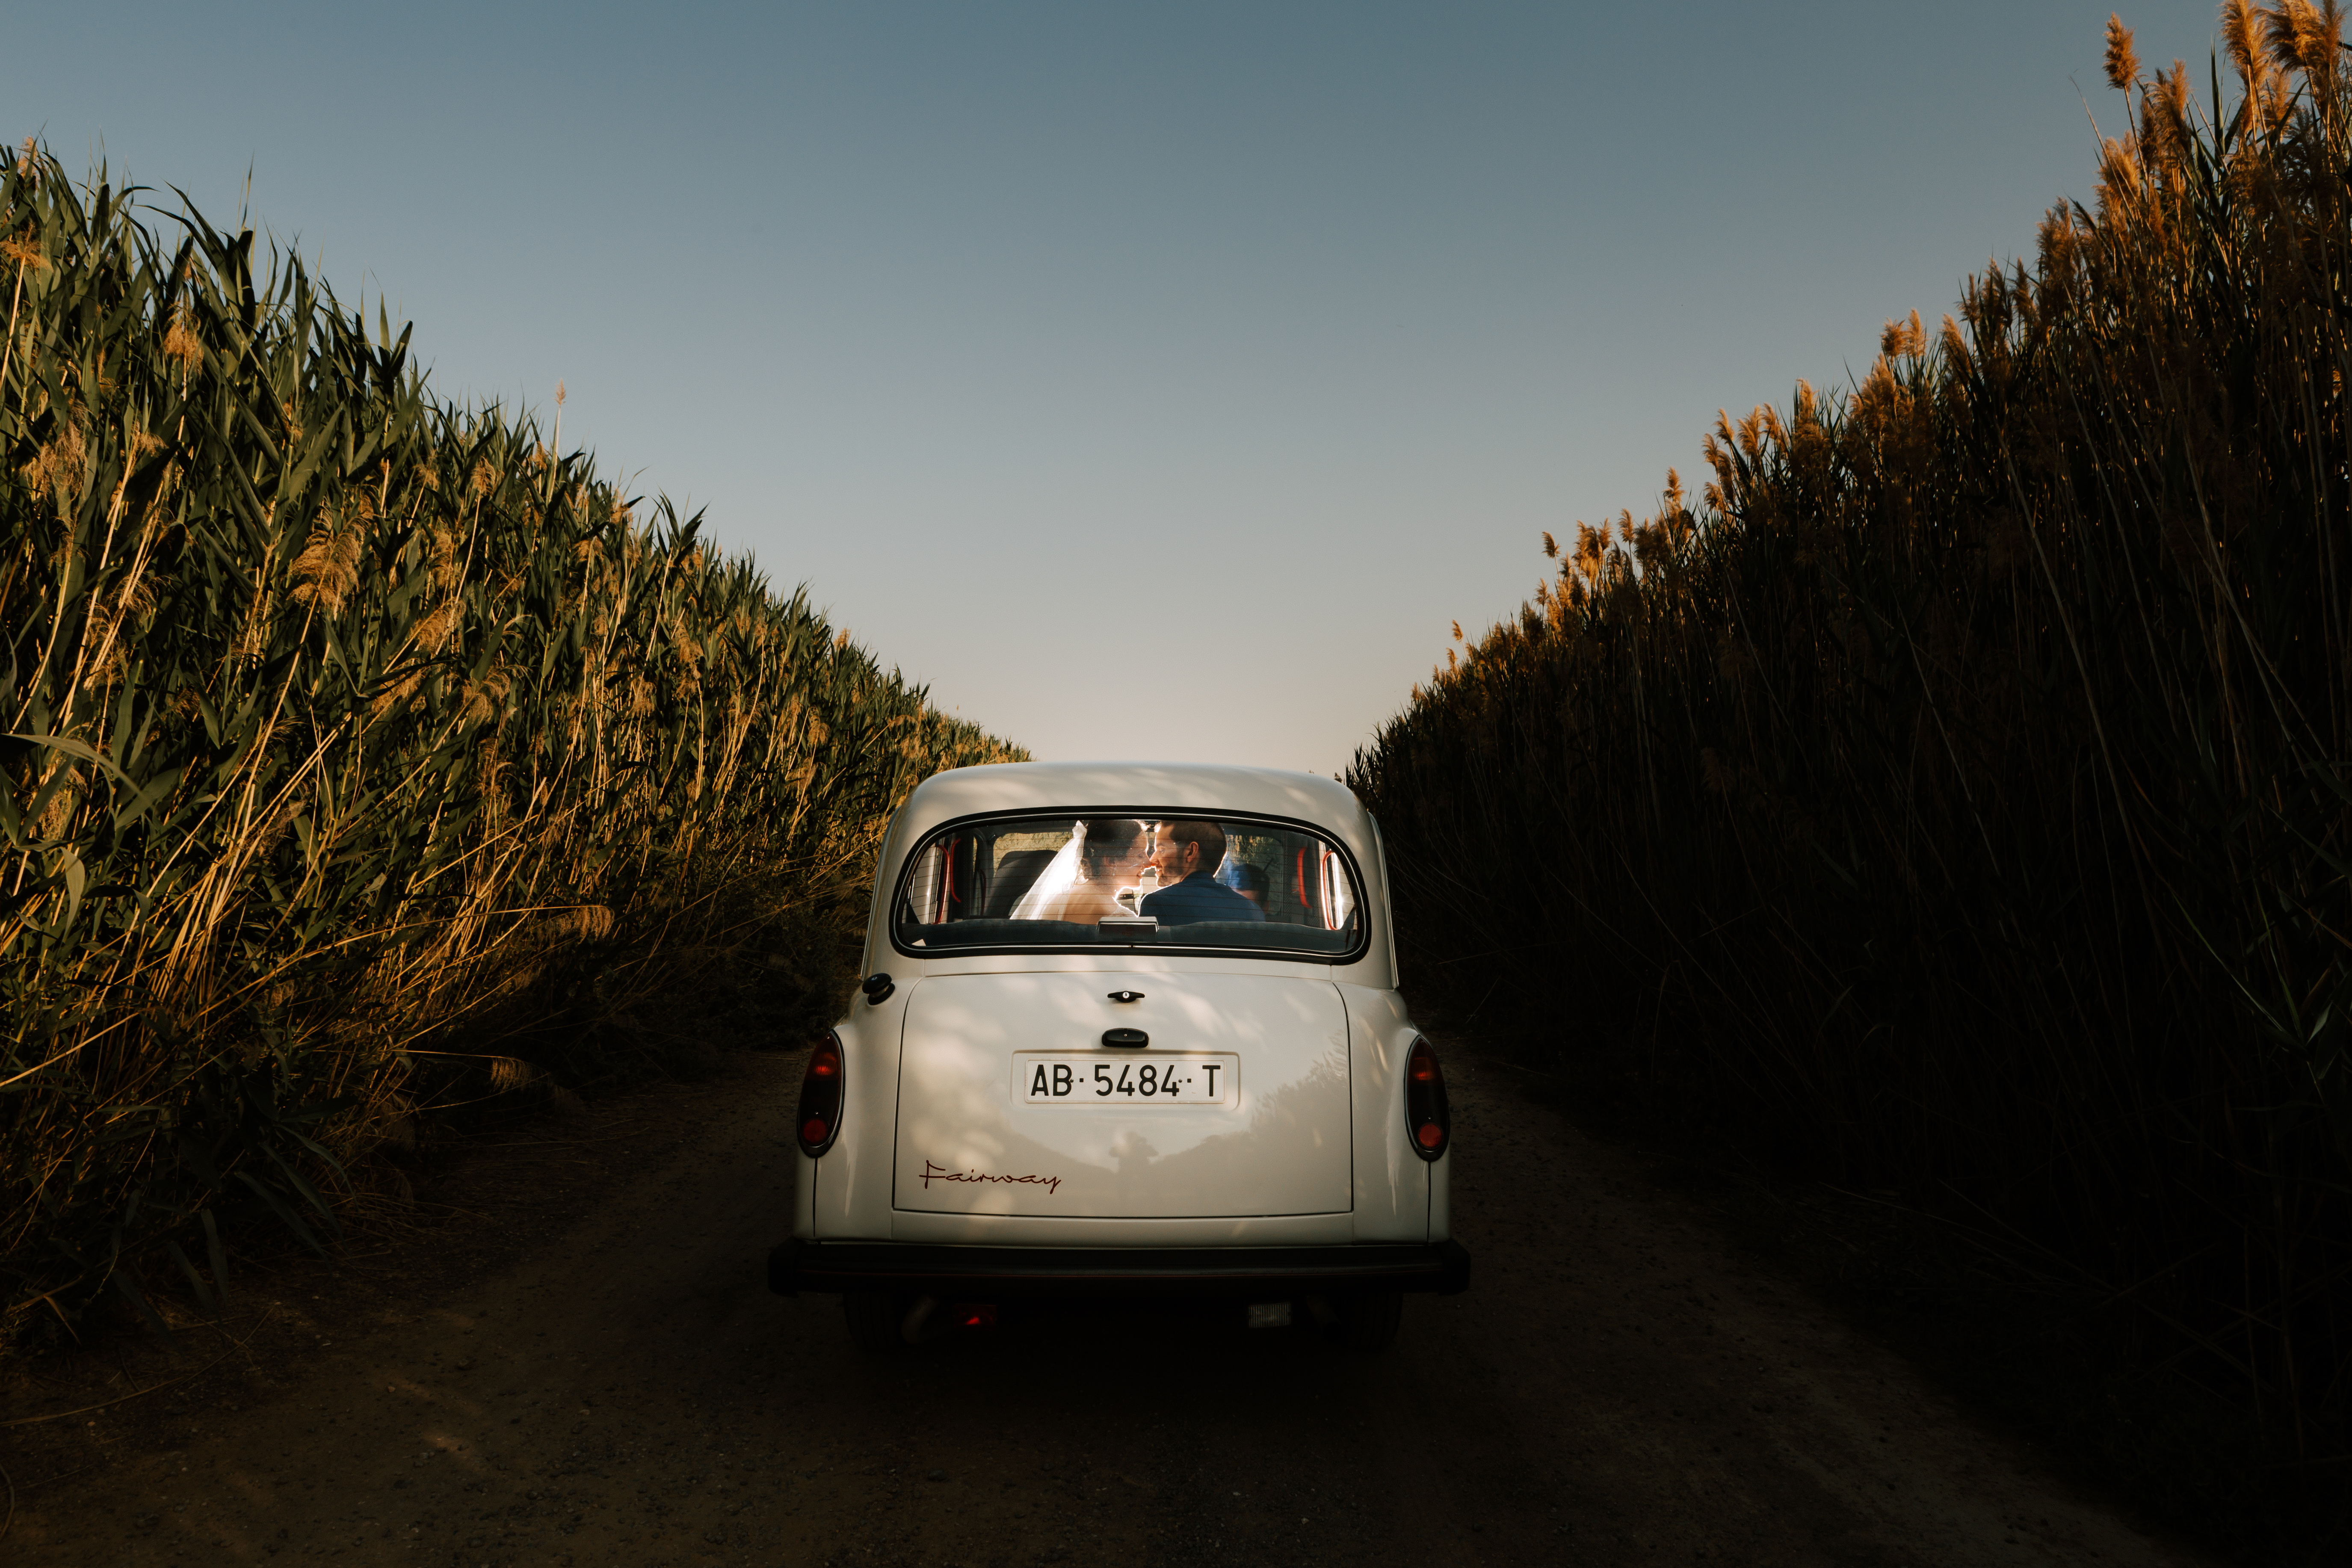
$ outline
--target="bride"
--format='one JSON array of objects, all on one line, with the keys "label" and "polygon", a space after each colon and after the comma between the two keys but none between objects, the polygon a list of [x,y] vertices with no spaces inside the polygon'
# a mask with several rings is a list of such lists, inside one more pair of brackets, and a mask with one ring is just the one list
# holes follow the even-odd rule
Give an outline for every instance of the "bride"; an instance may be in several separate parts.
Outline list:
[{"label": "bride", "polygon": [[1104,917],[1132,913],[1114,900],[1120,888],[1133,884],[1144,861],[1145,837],[1141,823],[1132,819],[1097,818],[1081,820],[1074,881],[1057,908],[1045,917],[1065,921],[1093,924]]}]

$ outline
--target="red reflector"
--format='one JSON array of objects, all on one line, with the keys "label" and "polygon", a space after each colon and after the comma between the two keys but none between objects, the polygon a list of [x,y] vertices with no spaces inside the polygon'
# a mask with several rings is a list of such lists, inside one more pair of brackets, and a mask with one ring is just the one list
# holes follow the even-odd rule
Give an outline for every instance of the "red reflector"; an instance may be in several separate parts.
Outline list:
[{"label": "red reflector", "polygon": [[811,1076],[821,1078],[829,1078],[838,1075],[839,1064],[829,1052],[815,1055],[809,1063],[808,1071]]},{"label": "red reflector", "polygon": [[1427,1123],[1419,1128],[1415,1136],[1422,1147],[1434,1149],[1444,1139],[1444,1130],[1434,1123]]},{"label": "red reflector", "polygon": [[819,1119],[812,1118],[803,1123],[800,1135],[803,1142],[812,1144],[821,1144],[825,1141],[829,1131],[826,1123]]}]

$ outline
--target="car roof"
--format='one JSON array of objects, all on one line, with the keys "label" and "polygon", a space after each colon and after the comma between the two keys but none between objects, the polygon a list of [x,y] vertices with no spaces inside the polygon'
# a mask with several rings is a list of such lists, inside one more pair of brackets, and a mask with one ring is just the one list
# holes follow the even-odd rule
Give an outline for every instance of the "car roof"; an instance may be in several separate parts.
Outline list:
[{"label": "car roof", "polygon": [[944,771],[919,784],[903,809],[908,827],[920,831],[950,820],[976,814],[1035,809],[1076,811],[1190,809],[1211,815],[1259,815],[1293,818],[1352,838],[1360,830],[1365,814],[1352,792],[1333,779],[1312,773],[1245,766],[1143,762],[1059,762],[992,764]]}]

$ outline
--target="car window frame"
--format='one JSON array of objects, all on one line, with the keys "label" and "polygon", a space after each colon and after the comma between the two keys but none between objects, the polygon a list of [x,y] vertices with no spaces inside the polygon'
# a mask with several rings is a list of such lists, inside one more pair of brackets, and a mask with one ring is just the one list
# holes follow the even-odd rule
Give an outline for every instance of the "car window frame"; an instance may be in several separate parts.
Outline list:
[{"label": "car window frame", "polygon": [[[1360,962],[1370,952],[1374,907],[1386,889],[1375,890],[1353,850],[1333,828],[1308,820],[1259,812],[1221,812],[1164,805],[1084,805],[971,812],[940,821],[915,837],[900,858],[880,918],[893,952],[918,961],[1000,955],[1201,955],[1252,957],[1273,963],[1314,963],[1338,967]],[[1064,824],[1087,817],[1127,817],[1144,821],[1185,819],[1267,826],[1307,834],[1328,846],[1340,857],[1356,893],[1357,928],[1353,945],[1339,953],[1300,949],[1155,941],[1124,945],[1100,942],[1031,942],[960,945],[950,948],[911,947],[901,940],[897,912],[926,846],[961,828],[980,823],[1054,822]]]}]

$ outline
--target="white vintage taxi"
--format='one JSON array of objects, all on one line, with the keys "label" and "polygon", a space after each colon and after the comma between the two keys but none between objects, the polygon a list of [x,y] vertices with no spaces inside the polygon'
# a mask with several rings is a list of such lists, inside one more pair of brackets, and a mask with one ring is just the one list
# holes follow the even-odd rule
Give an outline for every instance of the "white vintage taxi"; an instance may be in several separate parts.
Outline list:
[{"label": "white vintage taxi", "polygon": [[922,783],[892,821],[882,850],[859,998],[812,1055],[795,1119],[799,1157],[792,1237],[770,1255],[770,1284],[778,1293],[841,1292],[852,1338],[874,1351],[925,1338],[951,1321],[985,1321],[1000,1304],[1043,1298],[1193,1297],[1236,1304],[1257,1324],[1316,1321],[1353,1347],[1377,1350],[1395,1336],[1402,1293],[1462,1291],[1470,1258],[1448,1233],[1449,1110],[1438,1061],[1400,1000],[1378,826],[1344,786],[1316,775],[1238,767],[1024,763],[949,771]]}]

